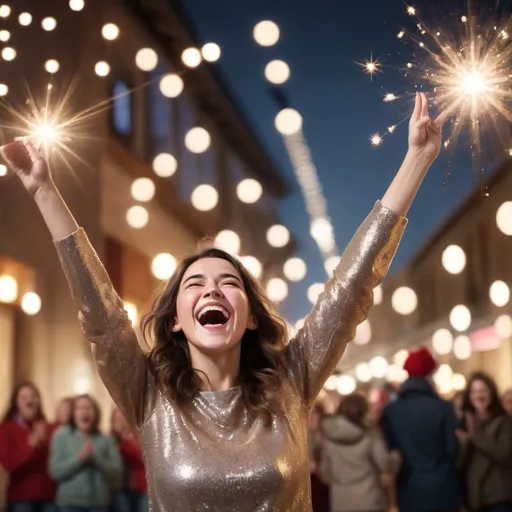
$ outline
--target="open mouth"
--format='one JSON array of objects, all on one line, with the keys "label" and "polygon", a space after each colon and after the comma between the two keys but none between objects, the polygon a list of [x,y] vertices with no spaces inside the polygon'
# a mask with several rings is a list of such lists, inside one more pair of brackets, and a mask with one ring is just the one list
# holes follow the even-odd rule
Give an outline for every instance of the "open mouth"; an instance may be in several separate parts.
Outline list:
[{"label": "open mouth", "polygon": [[230,315],[228,311],[224,308],[220,306],[216,305],[210,305],[202,308],[197,315],[197,319],[200,324],[204,327],[219,327],[225,325],[229,319]]}]

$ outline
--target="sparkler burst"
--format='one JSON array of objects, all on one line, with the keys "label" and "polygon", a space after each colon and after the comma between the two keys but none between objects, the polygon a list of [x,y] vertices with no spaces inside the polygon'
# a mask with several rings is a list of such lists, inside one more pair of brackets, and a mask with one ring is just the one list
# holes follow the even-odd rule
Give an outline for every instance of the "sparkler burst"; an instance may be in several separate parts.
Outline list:
[{"label": "sparkler burst", "polygon": [[[396,35],[399,40],[413,45],[413,59],[400,67],[408,81],[414,80],[414,90],[422,89],[431,95],[438,110],[447,110],[454,122],[447,126],[448,138],[445,147],[453,148],[460,137],[468,140],[476,168],[480,169],[482,156],[487,150],[495,151],[497,140],[501,143],[502,149],[507,152],[511,146],[512,100],[512,29],[511,18],[487,12],[485,18],[475,11],[470,1],[464,15],[447,20],[446,11],[442,11],[444,26],[430,27],[420,16],[424,16],[413,5],[406,5],[406,11],[415,21],[414,32],[402,28]],[[398,98],[393,94],[385,94],[384,101],[389,102]],[[393,124],[387,131],[391,134],[397,126]],[[370,137],[372,145],[380,145],[376,143],[375,136]]]}]

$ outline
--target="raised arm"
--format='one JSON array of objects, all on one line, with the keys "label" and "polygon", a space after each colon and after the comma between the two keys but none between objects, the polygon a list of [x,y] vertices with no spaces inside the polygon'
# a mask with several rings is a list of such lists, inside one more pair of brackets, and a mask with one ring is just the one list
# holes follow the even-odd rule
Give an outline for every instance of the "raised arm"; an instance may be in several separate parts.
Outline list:
[{"label": "raised arm", "polygon": [[122,301],[115,291],[105,269],[83,230],[79,228],[52,180],[46,161],[28,139],[21,139],[0,148],[1,155],[18,176],[28,192],[32,195],[52,236],[74,300],[78,308],[82,329],[87,339],[94,344],[94,353],[100,376],[114,400],[132,426],[138,426],[143,422],[144,394],[148,374],[144,355],[140,347]]},{"label": "raised arm", "polygon": [[307,404],[312,405],[326,380],[338,364],[348,342],[354,338],[357,326],[366,319],[373,304],[373,289],[383,281],[396,251],[407,222],[405,216],[427,171],[439,153],[441,142],[441,132],[444,116],[433,122],[428,116],[426,95],[417,95],[415,107],[409,126],[409,150],[400,169],[385,195],[358,229],[342,256],[339,264],[302,328],[287,346],[287,354],[294,374]]}]

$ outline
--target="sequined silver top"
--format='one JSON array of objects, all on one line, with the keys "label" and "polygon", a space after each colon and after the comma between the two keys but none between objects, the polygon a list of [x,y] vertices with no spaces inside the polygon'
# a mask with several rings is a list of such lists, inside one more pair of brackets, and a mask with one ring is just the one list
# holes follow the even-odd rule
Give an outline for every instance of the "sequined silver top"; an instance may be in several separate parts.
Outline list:
[{"label": "sequined silver top", "polygon": [[383,280],[397,248],[407,221],[378,202],[356,233],[343,255],[339,264],[302,328],[285,348],[288,365],[279,399],[285,414],[274,418],[270,427],[247,415],[239,387],[223,391],[201,393],[185,411],[156,386],[121,299],[114,290],[106,271],[82,229],[55,244],[77,308],[83,331],[94,347],[95,357],[100,375],[115,402],[138,431],[143,449],[147,475],[150,509],[154,512],[250,511],[305,512],[311,510],[307,434],[307,426],[310,410],[325,381],[338,364],[347,344],[354,336],[357,325],[365,319],[373,303],[373,289]]}]

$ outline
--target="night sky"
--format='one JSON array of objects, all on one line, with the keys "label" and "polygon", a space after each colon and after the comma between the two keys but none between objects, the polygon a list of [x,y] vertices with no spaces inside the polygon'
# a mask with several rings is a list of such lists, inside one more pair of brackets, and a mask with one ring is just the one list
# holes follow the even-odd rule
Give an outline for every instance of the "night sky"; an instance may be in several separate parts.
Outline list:
[{"label": "night sky", "polygon": [[[300,111],[304,120],[303,126],[324,190],[339,249],[343,249],[376,200],[381,198],[399,167],[407,148],[407,122],[403,123],[378,147],[373,147],[368,140],[374,132],[384,133],[388,127],[404,118],[411,107],[417,81],[405,79],[397,68],[411,59],[412,48],[400,42],[396,36],[402,26],[413,29],[415,20],[406,14],[404,4],[399,0],[367,0],[363,1],[327,0],[185,0],[186,9],[194,21],[201,43],[213,41],[220,45],[223,55],[217,64],[269,154],[294,188],[292,195],[280,204],[280,219],[298,239],[300,255],[308,264],[308,273],[302,282],[291,286],[290,295],[283,307],[287,319],[293,322],[305,315],[311,307],[307,299],[307,288],[312,283],[325,281],[326,276],[317,246],[309,234],[309,219],[281,138],[274,126],[276,106],[268,92],[268,85],[263,73],[266,62],[278,58],[286,61],[291,69],[291,78],[284,86],[293,107]],[[394,270],[405,264],[435,229],[478,183],[466,148],[463,144],[451,159],[451,178],[447,192],[442,189],[448,159],[446,155],[439,158],[428,175],[409,214],[409,225],[393,266]],[[253,25],[264,19],[274,20],[281,29],[281,38],[277,45],[265,48],[257,45],[252,38]],[[383,64],[382,71],[371,80],[356,63],[367,60],[372,53]],[[459,20],[461,16],[435,11],[436,1],[431,1],[432,13],[441,24]],[[403,96],[400,100],[390,103],[382,102],[385,92]],[[450,0],[443,0],[444,9],[454,5]],[[418,8],[426,2],[416,3]]]}]

